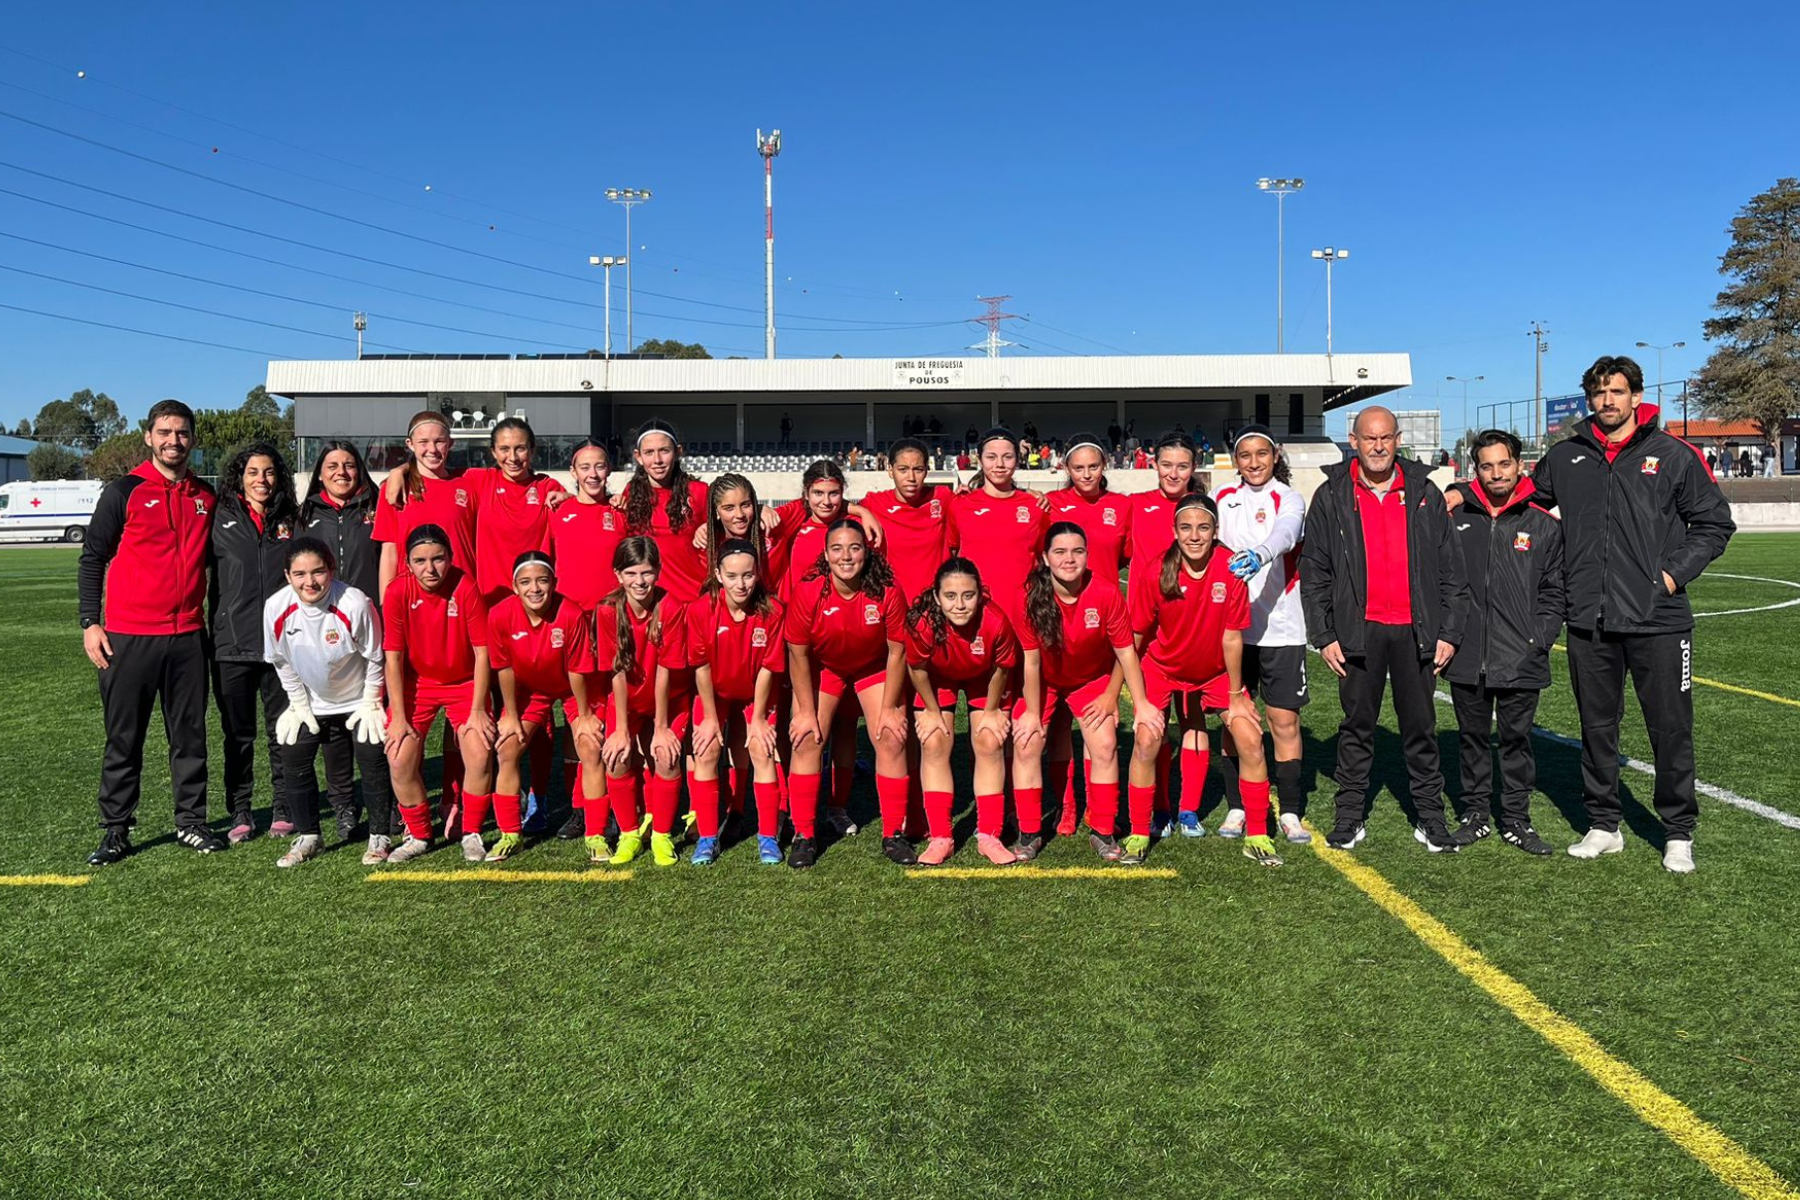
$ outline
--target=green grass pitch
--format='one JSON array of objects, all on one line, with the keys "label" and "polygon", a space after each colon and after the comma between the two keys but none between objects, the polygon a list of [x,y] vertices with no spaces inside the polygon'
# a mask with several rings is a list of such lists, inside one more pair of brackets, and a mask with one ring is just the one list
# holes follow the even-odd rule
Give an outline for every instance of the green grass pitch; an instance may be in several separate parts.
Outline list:
[{"label": "green grass pitch", "polygon": [[[911,880],[879,858],[875,832],[830,846],[812,873],[760,868],[745,844],[708,870],[639,865],[625,884],[371,885],[351,848],[283,873],[269,839],[207,859],[173,846],[163,742],[153,731],[136,857],[77,888],[0,887],[0,1197],[666,1197],[1731,1196],[1730,1189],[1468,982],[1310,850],[1294,848],[1283,871],[1258,870],[1221,838],[1159,845],[1149,864],[1178,870],[1174,880]],[[1601,863],[1531,859],[1493,839],[1457,856],[1426,855],[1383,790],[1360,859],[1586,1031],[1791,1181],[1800,1180],[1800,832],[1703,797],[1696,876],[1669,877],[1642,836]],[[102,735],[97,691],[76,630],[72,550],[0,552],[0,875],[85,872]],[[1695,676],[1800,699],[1800,607],[1776,608],[1800,580],[1800,535],[1745,535],[1692,591],[1701,612],[1762,609],[1698,622]],[[1697,684],[1700,778],[1787,811],[1800,813],[1800,708]],[[1562,846],[1580,809],[1577,751],[1541,739],[1537,828]],[[1324,686],[1305,716],[1313,814],[1328,814],[1335,696]],[[585,870],[579,842],[536,844],[505,869]],[[1577,729],[1561,657],[1539,721],[1567,735]],[[1630,832],[1647,827],[1649,777],[1625,772]],[[1082,837],[1052,843],[1044,866],[1097,866]],[[1626,752],[1650,757],[1635,704],[1626,716]],[[1393,735],[1382,740],[1378,779],[1403,779]],[[467,870],[452,847],[423,859],[421,869]],[[1454,779],[1451,715],[1440,708],[1440,738]],[[872,817],[874,795],[860,784],[854,807]]]}]

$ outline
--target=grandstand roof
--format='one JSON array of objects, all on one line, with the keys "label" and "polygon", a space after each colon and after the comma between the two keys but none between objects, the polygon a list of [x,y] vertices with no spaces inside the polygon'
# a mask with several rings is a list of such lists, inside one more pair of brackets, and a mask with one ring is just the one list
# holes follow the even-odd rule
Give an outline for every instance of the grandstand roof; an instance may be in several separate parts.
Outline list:
[{"label": "grandstand roof", "polygon": [[1031,357],[932,356],[916,358],[679,360],[521,357],[414,357],[358,360],[271,361],[267,390],[283,396],[445,392],[568,393],[703,393],[864,392],[914,396],[1000,390],[1051,391],[1166,389],[1326,389],[1328,409],[1411,385],[1410,356],[1401,352],[1376,354],[1178,355]]}]

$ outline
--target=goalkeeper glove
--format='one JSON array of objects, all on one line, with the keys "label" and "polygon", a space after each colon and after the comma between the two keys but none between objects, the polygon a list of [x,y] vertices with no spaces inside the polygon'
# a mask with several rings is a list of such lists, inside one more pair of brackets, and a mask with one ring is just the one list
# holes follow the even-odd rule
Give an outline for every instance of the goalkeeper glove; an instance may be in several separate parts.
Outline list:
[{"label": "goalkeeper glove", "polygon": [[306,703],[290,701],[290,705],[277,719],[275,729],[277,740],[280,744],[291,746],[297,743],[300,730],[303,726],[316,736],[319,732],[319,722]]},{"label": "goalkeeper glove", "polygon": [[1228,568],[1232,574],[1241,580],[1248,580],[1264,567],[1265,561],[1257,550],[1244,550],[1235,555],[1228,563]]},{"label": "goalkeeper glove", "polygon": [[361,706],[347,717],[346,726],[362,742],[373,745],[384,741],[386,720],[385,713],[378,700],[365,700]]}]

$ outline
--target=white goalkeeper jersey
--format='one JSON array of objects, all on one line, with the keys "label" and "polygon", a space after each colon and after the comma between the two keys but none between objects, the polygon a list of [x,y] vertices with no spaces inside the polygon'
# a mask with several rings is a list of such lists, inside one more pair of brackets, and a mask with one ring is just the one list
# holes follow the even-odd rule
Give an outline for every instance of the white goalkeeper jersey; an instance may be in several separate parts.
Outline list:
[{"label": "white goalkeeper jersey", "polygon": [[366,697],[379,699],[382,693],[384,659],[380,615],[362,591],[336,580],[318,605],[302,603],[291,586],[285,586],[265,603],[263,621],[265,660],[276,667],[278,676],[291,701],[304,701],[317,716],[350,714],[360,707]]},{"label": "white goalkeeper jersey", "polygon": [[1216,488],[1211,495],[1219,509],[1219,541],[1233,551],[1259,550],[1268,562],[1248,583],[1252,620],[1244,635],[1246,643],[1262,646],[1305,645],[1307,638],[1298,585],[1299,548],[1304,528],[1304,500],[1295,488],[1272,479],[1259,489],[1237,478]]}]

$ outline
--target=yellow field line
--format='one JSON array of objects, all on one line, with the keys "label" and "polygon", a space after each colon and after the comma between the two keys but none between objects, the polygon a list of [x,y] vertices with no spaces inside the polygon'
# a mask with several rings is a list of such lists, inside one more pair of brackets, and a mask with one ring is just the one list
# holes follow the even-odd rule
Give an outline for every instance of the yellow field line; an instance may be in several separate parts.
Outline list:
[{"label": "yellow field line", "polygon": [[[1692,682],[1734,693],[1795,708],[1800,708],[1800,700],[1793,699],[1695,675],[1691,676]],[[1566,647],[1560,644],[1553,644],[1553,649],[1566,654]]]},{"label": "yellow field line", "polygon": [[631,871],[512,871],[472,869],[465,871],[376,872],[365,876],[365,882],[440,883],[503,883],[566,882],[590,884],[629,881],[632,877]]},{"label": "yellow field line", "polygon": [[1753,1200],[1796,1200],[1800,1192],[1755,1156],[1630,1065],[1609,1053],[1591,1035],[1541,1001],[1529,988],[1497,967],[1450,929],[1396,889],[1380,873],[1358,861],[1350,853],[1327,849],[1315,832],[1314,848],[1318,855],[1508,1011],[1580,1067],[1599,1084],[1733,1188]]},{"label": "yellow field line", "polygon": [[1175,868],[1102,868],[1080,867],[1048,868],[1025,866],[998,866],[981,868],[955,868],[935,867],[907,870],[907,878],[965,880],[1005,880],[1095,879],[1117,881],[1148,880],[1164,880],[1178,877],[1179,873]]},{"label": "yellow field line", "polygon": [[93,877],[88,875],[37,874],[39,875],[0,875],[0,886],[30,887],[35,886],[73,887],[88,884]]}]

